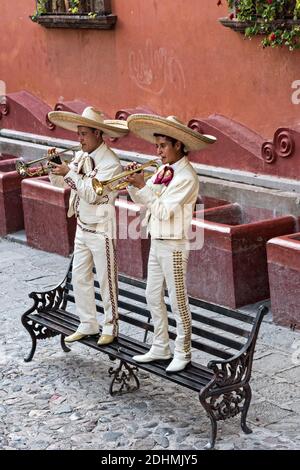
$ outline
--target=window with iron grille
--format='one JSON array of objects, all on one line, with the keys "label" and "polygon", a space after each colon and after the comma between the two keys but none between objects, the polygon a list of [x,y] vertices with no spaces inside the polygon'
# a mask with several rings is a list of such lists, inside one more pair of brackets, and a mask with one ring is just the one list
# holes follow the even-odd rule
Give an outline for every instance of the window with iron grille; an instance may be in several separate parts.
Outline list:
[{"label": "window with iron grille", "polygon": [[115,25],[117,18],[111,11],[111,0],[36,0],[36,13],[30,18],[46,27],[81,28],[112,29]]}]

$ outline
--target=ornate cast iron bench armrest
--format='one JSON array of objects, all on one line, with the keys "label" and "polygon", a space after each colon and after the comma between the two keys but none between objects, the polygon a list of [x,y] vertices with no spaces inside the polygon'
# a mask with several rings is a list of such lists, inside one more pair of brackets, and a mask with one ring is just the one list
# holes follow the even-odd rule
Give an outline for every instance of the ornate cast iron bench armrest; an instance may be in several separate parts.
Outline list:
[{"label": "ornate cast iron bench armrest", "polygon": [[[59,333],[42,325],[38,321],[34,321],[34,316],[42,312],[56,311],[65,307],[65,286],[72,263],[71,261],[68,271],[62,282],[52,289],[47,291],[35,292],[31,292],[28,297],[34,300],[33,306],[24,313],[21,318],[21,322],[31,336],[32,342],[32,347],[29,355],[25,358],[25,362],[29,362],[32,359],[36,349],[36,340],[49,338],[58,335]],[[64,344],[64,337],[62,334],[61,339],[61,346],[65,352],[69,352],[71,350]]]},{"label": "ornate cast iron bench armrest", "polygon": [[48,291],[40,292],[31,292],[28,296],[34,300],[34,304],[24,315],[31,313],[35,311],[39,312],[40,311],[51,310],[51,309],[55,310],[61,307],[63,302],[64,286],[61,284]]},{"label": "ornate cast iron bench armrest", "polygon": [[236,355],[229,359],[225,360],[211,360],[206,367],[214,372],[214,376],[210,382],[200,391],[199,398],[201,403],[205,409],[211,421],[212,428],[210,442],[207,444],[207,448],[214,448],[217,431],[217,421],[233,417],[241,412],[241,426],[243,431],[247,434],[252,432],[246,423],[246,419],[252,395],[249,383],[251,375],[252,365],[255,346],[258,333],[263,317],[268,312],[268,308],[263,305],[259,307],[251,332],[247,341],[243,348]]}]

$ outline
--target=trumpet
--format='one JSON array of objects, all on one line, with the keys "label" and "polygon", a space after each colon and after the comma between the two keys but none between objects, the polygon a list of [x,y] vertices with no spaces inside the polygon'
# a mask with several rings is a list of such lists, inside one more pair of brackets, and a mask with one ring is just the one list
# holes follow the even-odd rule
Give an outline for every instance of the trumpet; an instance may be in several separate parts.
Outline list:
[{"label": "trumpet", "polygon": [[54,155],[49,154],[45,155],[41,158],[26,162],[22,158],[16,161],[16,170],[19,175],[23,178],[27,176],[31,177],[36,176],[41,176],[46,174],[50,171],[51,167],[50,166],[46,167],[40,162],[47,160],[47,163],[61,163],[59,156],[69,151],[75,152],[81,150],[81,146],[77,145],[54,154]]},{"label": "trumpet", "polygon": [[[128,186],[129,182],[127,181],[122,181],[115,185],[111,185],[115,182],[123,179],[130,175],[141,171],[148,167],[154,166],[156,169],[160,166],[157,160],[150,160],[150,161],[142,165],[137,168],[130,170],[126,170],[108,180],[100,181],[96,178],[92,178],[92,186],[94,190],[98,196],[102,196],[104,191],[105,187],[109,187],[110,191],[118,191],[124,189]],[[146,180],[153,176],[153,172],[147,172],[145,175],[145,180]]]}]

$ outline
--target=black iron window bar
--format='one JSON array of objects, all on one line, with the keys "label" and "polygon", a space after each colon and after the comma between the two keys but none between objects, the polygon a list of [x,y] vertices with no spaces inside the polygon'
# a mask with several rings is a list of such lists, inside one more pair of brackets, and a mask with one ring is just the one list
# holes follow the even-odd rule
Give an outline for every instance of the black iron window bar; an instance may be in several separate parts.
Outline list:
[{"label": "black iron window bar", "polygon": [[36,0],[36,5],[38,14],[66,14],[70,15],[94,13],[103,14],[111,14],[111,0]]},{"label": "black iron window bar", "polygon": [[115,25],[117,20],[117,16],[112,14],[111,7],[111,0],[36,0],[36,14],[31,17],[32,20],[48,28],[77,28],[112,29]]}]

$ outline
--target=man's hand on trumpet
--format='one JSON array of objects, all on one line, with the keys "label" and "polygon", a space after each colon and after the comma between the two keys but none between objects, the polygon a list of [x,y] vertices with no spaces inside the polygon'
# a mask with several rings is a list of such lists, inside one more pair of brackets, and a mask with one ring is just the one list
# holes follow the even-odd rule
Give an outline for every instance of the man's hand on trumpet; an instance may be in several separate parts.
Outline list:
[{"label": "man's hand on trumpet", "polygon": [[70,170],[68,165],[64,162],[62,162],[56,148],[49,148],[47,152],[49,159],[46,166],[50,167],[51,173],[58,176],[65,176],[69,171]]},{"label": "man's hand on trumpet", "polygon": [[54,146],[54,148],[51,148],[47,150],[47,154],[49,159],[51,159],[53,156],[57,155],[57,150]]},{"label": "man's hand on trumpet", "polygon": [[[124,178],[124,181],[128,181],[129,183],[130,184],[139,189],[142,189],[145,185],[144,174],[144,170],[140,172],[134,173]],[[126,166],[125,171],[129,171],[134,170],[140,167],[142,165],[136,162],[133,162]]]},{"label": "man's hand on trumpet", "polygon": [[52,163],[54,162],[49,162],[48,164],[51,168],[51,173],[55,175],[62,176],[64,177],[70,170],[70,169],[67,163],[64,162],[60,164]]}]

